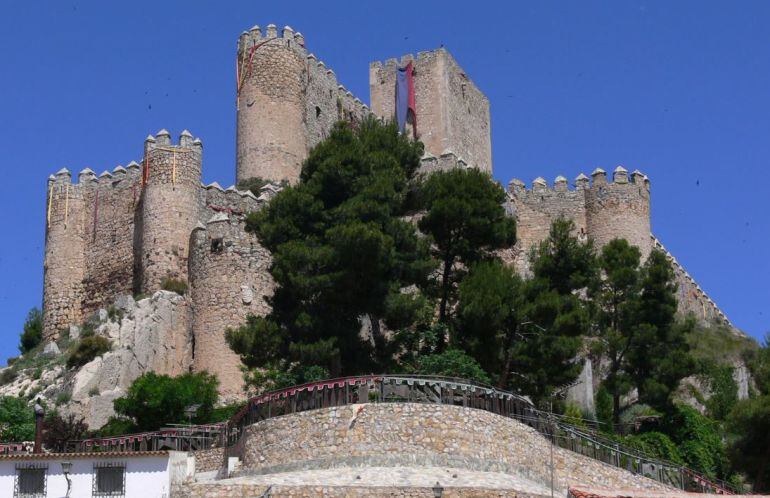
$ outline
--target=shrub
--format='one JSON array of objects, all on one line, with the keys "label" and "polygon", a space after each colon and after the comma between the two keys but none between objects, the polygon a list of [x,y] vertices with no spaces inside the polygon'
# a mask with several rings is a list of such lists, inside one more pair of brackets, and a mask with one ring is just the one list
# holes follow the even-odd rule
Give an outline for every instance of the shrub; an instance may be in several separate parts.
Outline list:
[{"label": "shrub", "polygon": [[23,355],[33,349],[41,343],[42,339],[42,313],[37,307],[30,309],[23,327],[23,331],[20,337],[20,342],[19,349]]},{"label": "shrub", "polygon": [[108,316],[108,321],[120,322],[124,314],[123,310],[114,306],[110,306],[107,310]]},{"label": "shrub", "polygon": [[18,373],[13,369],[9,367],[3,370],[0,374],[0,385],[4,385],[10,383],[18,377]]},{"label": "shrub", "polygon": [[161,288],[164,290],[174,292],[180,295],[184,295],[189,287],[186,282],[182,280],[179,280],[167,277],[162,280],[161,284]]},{"label": "shrub", "polygon": [[108,419],[107,423],[96,431],[94,432],[99,436],[111,436],[131,433],[137,431],[136,424],[131,420],[125,417],[113,416]]},{"label": "shrub", "polygon": [[218,407],[213,409],[210,416],[209,421],[210,423],[223,422],[228,420],[238,412],[246,403],[235,403]]},{"label": "shrub", "polygon": [[110,350],[111,345],[109,340],[100,336],[89,336],[80,341],[78,345],[67,360],[67,368],[79,367],[88,363],[94,359]]},{"label": "shrub", "polygon": [[450,349],[442,353],[425,355],[417,358],[417,364],[414,369],[414,373],[426,375],[437,375],[454,377],[458,377],[486,384],[490,383],[490,377],[476,360],[462,351],[457,349]]},{"label": "shrub", "polygon": [[564,422],[571,425],[581,427],[586,427],[586,423],[583,418],[583,414],[580,408],[576,403],[572,402],[567,402],[564,413]]},{"label": "shrub", "polygon": [[27,400],[19,397],[4,396],[0,398],[0,441],[5,442],[11,442],[28,441],[34,439],[35,428],[34,413]]},{"label": "shrub", "polygon": [[65,417],[60,416],[57,412],[51,412],[45,417],[43,428],[43,443],[46,448],[56,451],[62,451],[65,442],[73,440],[83,439],[88,434],[88,428],[82,418],[76,418],[74,414],[70,414]]},{"label": "shrub", "polygon": [[35,369],[32,376],[33,379],[36,380],[40,379],[42,375],[42,367],[39,367]]},{"label": "shrub", "polygon": [[71,394],[67,392],[62,392],[57,395],[55,402],[56,406],[61,405],[68,403],[71,399]]},{"label": "shrub", "polygon": [[165,424],[176,423],[186,423],[188,419],[185,409],[192,405],[200,405],[196,413],[192,418],[192,422],[206,422],[210,419],[217,396],[218,379],[207,372],[185,374],[177,377],[171,377],[148,372],[136,379],[129,388],[126,396],[115,400],[114,405],[116,413],[134,421],[138,430],[156,430]]},{"label": "shrub", "polygon": [[88,391],[88,395],[91,397],[96,396],[100,394],[99,388],[95,386]]}]

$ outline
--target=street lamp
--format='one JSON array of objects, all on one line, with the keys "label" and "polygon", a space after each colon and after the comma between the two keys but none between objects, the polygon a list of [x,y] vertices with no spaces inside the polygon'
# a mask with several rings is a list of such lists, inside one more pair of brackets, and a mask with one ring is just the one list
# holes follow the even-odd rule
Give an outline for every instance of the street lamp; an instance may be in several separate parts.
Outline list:
[{"label": "street lamp", "polygon": [[71,480],[69,474],[71,473],[72,465],[72,461],[62,461],[61,463],[62,471],[64,475],[67,482],[67,489],[65,497],[69,498],[71,490]]},{"label": "street lamp", "polygon": [[443,494],[444,489],[438,481],[435,484],[432,489],[434,498],[441,498]]}]

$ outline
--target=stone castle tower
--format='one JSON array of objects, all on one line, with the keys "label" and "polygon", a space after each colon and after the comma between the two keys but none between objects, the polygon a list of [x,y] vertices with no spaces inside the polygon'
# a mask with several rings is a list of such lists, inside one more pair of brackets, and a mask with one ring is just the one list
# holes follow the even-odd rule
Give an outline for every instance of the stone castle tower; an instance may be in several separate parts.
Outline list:
[{"label": "stone castle tower", "polygon": [[[97,176],[89,167],[81,171],[75,184],[66,168],[48,178],[43,312],[45,341],[56,340],[70,325],[79,324],[97,309],[108,307],[117,295],[153,293],[172,280],[187,283],[188,316],[182,317],[194,343],[191,371],[207,370],[219,376],[223,395],[235,397],[241,393],[239,362],[224,340],[224,330],[242,324],[248,314],[263,315],[269,312],[268,298],[274,285],[268,270],[272,259],[254,235],[245,231],[245,213],[260,209],[280,188],[279,181],[298,182],[302,162],[312,147],[325,138],[337,120],[356,122],[370,115],[391,120],[395,111],[395,81],[397,69],[413,62],[418,137],[426,144],[423,171],[472,166],[492,174],[489,102],[445,48],[370,64],[371,109],[339,84],[333,71],[306,49],[304,37],[287,26],[281,32],[272,24],[264,32],[257,26],[239,36],[237,52],[238,70],[237,100],[236,177],[238,181],[258,176],[271,181],[257,194],[201,183],[203,145],[185,130],[175,145],[166,129],[145,139],[142,159]],[[525,253],[547,235],[551,221],[561,214],[574,220],[580,234],[603,244],[615,237],[625,237],[646,255],[654,247],[663,247],[650,233],[650,184],[645,175],[618,167],[609,182],[604,171],[597,169],[590,179],[581,173],[571,190],[565,178],[559,176],[551,188],[539,177],[529,190],[517,179],[509,184],[509,210],[518,222],[519,240],[509,259],[520,271],[527,272]],[[705,320],[727,321],[723,314],[676,262],[681,308]]]}]

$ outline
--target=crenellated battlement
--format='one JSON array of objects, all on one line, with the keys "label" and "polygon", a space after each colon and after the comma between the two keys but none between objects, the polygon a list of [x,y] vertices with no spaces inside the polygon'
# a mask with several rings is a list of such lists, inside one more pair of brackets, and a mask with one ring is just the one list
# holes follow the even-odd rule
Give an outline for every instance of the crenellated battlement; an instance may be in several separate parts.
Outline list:
[{"label": "crenellated battlement", "polygon": [[654,248],[665,253],[674,268],[675,278],[677,285],[677,294],[679,311],[684,314],[691,314],[699,320],[706,322],[722,323],[740,335],[725,314],[698,284],[679,262],[654,235],[650,234],[651,242]]},{"label": "crenellated battlement", "polygon": [[629,175],[625,168],[619,166],[614,169],[612,181],[608,181],[606,171],[598,167],[592,172],[590,179],[582,172],[574,179],[571,188],[566,177],[559,174],[550,185],[544,178],[539,177],[532,181],[531,188],[527,188],[524,182],[516,178],[512,179],[508,185],[508,192],[518,195],[572,192],[592,189],[597,191],[606,188],[644,188],[648,193],[650,189],[650,182],[647,176],[637,170]]}]

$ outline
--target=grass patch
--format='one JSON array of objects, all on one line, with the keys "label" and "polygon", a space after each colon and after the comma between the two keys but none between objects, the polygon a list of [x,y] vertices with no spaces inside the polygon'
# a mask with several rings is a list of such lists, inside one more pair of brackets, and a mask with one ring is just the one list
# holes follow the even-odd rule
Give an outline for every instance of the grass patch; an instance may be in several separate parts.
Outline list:
[{"label": "grass patch", "polygon": [[67,367],[72,368],[79,367],[88,363],[97,357],[102,355],[111,349],[111,344],[109,340],[100,336],[90,336],[81,340],[76,347],[67,360]]},{"label": "grass patch", "polygon": [[161,288],[164,290],[174,292],[180,295],[184,295],[187,291],[188,287],[187,283],[185,281],[171,278],[164,278],[161,283]]}]

